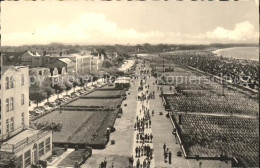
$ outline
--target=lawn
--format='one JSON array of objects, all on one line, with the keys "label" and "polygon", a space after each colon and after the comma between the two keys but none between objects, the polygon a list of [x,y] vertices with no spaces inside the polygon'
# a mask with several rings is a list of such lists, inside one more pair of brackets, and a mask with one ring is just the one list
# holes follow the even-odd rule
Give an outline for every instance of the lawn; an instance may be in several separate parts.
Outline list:
[{"label": "lawn", "polygon": [[32,122],[34,123],[49,122],[62,123],[62,128],[61,132],[54,132],[53,135],[53,142],[66,142],[66,141],[73,132],[77,130],[80,126],[92,116],[93,112],[89,111],[63,111],[60,113],[59,111],[55,111],[53,112],[48,114]]},{"label": "lawn", "polygon": [[84,150],[77,150],[72,152],[57,165],[60,167],[74,167],[75,162],[78,161],[79,163],[84,159],[82,158],[84,155]]}]

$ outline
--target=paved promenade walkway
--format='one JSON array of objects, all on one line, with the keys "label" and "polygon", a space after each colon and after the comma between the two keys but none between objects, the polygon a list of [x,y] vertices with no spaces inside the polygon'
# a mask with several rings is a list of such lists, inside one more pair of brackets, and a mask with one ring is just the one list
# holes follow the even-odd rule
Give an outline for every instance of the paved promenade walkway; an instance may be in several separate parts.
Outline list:
[{"label": "paved promenade walkway", "polygon": [[[133,156],[135,156],[134,161],[134,166],[138,168],[142,167],[141,166],[141,164],[143,168],[144,166],[142,165],[148,165],[146,166],[147,168],[149,164],[150,166],[148,167],[154,167],[155,167],[155,163],[153,157],[154,159],[153,153],[151,153],[151,159],[148,159],[148,157],[145,151],[144,151],[145,146],[149,146],[152,151],[153,151],[153,144],[151,140],[147,141],[146,139],[144,142],[140,139],[140,135],[146,135],[144,134],[151,135],[152,135],[152,130],[151,126],[146,127],[146,125],[144,125],[144,129],[143,133],[140,134],[140,132],[137,128],[135,129],[133,139],[134,137],[133,146]],[[145,101],[137,101],[136,119],[136,123],[138,118],[139,119],[145,118],[145,114],[144,111],[146,110],[146,114],[147,114],[147,110],[146,109],[149,109],[150,112],[149,103],[149,101],[143,100]],[[146,87],[144,90],[139,92],[139,96],[141,92],[142,93],[145,94],[145,93],[148,89],[147,90],[147,85],[145,85]],[[137,148],[141,150],[140,155],[141,156],[138,156]],[[146,122],[148,122],[147,120]],[[139,161],[139,165],[138,163]],[[139,81],[140,83],[140,80]]]}]

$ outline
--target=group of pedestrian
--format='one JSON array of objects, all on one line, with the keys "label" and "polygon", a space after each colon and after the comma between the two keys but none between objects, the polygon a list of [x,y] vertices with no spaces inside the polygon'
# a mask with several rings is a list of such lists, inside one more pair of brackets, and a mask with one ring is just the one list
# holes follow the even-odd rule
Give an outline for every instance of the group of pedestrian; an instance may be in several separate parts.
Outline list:
[{"label": "group of pedestrian", "polygon": [[150,168],[151,160],[153,159],[152,154],[153,156],[153,150],[149,143],[152,143],[153,139],[153,134],[147,129],[151,128],[152,123],[150,111],[148,107],[147,107],[149,99],[152,98],[151,94],[148,90],[150,86],[147,83],[147,74],[149,71],[146,66],[145,61],[141,67],[140,73],[146,76],[142,77],[140,84],[144,89],[145,90],[141,90],[140,94],[139,94],[137,99],[142,102],[141,103],[141,108],[139,113],[136,117],[136,120],[134,126],[134,130],[138,131],[136,134],[136,142],[142,144],[140,145],[135,147],[135,157],[139,159],[136,160],[136,168]]},{"label": "group of pedestrian", "polygon": [[168,148],[167,149],[165,142],[163,146],[163,152],[164,150],[163,154],[165,163],[169,162],[167,163],[171,164],[172,156],[171,150],[170,152]]},{"label": "group of pedestrian", "polygon": [[135,149],[135,157],[140,158],[142,156],[146,156],[147,159],[151,160],[153,157],[152,158],[153,150],[148,143],[147,145],[142,144],[141,146],[137,146]]},{"label": "group of pedestrian", "polygon": [[150,168],[151,161],[148,159],[144,159],[142,164],[138,158],[136,165],[136,168]]},{"label": "group of pedestrian", "polygon": [[[138,130],[139,134],[140,133],[144,132],[145,129],[151,128],[152,124],[151,116],[149,112],[149,111],[148,109],[146,113],[144,110],[143,114],[144,112],[144,117],[140,118],[137,115],[136,120],[136,121],[134,125],[134,130]],[[140,110],[140,115],[142,112],[142,110]]]},{"label": "group of pedestrian", "polygon": [[153,137],[152,133],[147,133],[145,134],[141,133],[137,133],[136,138],[136,142],[138,143],[139,142],[143,144],[146,143],[152,143]]}]

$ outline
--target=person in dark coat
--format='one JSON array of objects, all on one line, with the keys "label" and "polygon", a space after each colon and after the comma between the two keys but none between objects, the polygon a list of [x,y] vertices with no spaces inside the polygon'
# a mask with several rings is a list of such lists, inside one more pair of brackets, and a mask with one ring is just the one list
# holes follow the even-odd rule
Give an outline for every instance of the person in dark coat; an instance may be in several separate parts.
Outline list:
[{"label": "person in dark coat", "polygon": [[138,159],[136,164],[136,168],[139,168],[140,166],[140,160]]},{"label": "person in dark coat", "polygon": [[105,159],[103,163],[104,163],[104,168],[106,168],[107,165],[106,156]]},{"label": "person in dark coat", "polygon": [[169,164],[171,164],[172,154],[170,150],[169,155]]},{"label": "person in dark coat", "polygon": [[138,155],[138,148],[137,146],[135,150],[136,154],[136,158]]},{"label": "person in dark coat", "polygon": [[166,149],[166,144],[164,143],[163,148],[164,152]]}]

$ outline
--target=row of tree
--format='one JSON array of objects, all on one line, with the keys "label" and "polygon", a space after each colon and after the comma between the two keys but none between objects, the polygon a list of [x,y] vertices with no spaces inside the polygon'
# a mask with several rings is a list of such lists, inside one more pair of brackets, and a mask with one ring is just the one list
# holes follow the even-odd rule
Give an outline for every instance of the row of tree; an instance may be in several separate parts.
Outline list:
[{"label": "row of tree", "polygon": [[46,98],[49,103],[49,99],[53,94],[57,94],[57,98],[59,98],[59,94],[60,94],[65,91],[68,96],[68,91],[74,88],[74,93],[77,86],[83,87],[86,84],[81,80],[76,80],[72,82],[61,83],[55,84],[52,88],[49,81],[45,82],[44,84],[40,86],[34,85],[31,86],[30,89],[29,99],[36,104],[38,108],[38,104],[45,100]]}]

